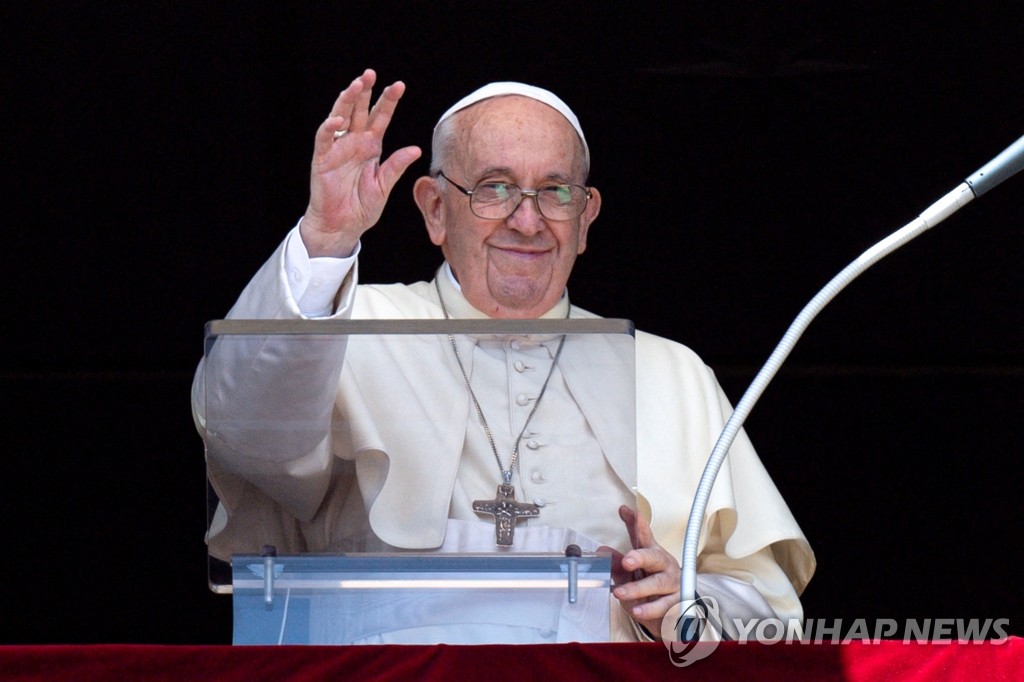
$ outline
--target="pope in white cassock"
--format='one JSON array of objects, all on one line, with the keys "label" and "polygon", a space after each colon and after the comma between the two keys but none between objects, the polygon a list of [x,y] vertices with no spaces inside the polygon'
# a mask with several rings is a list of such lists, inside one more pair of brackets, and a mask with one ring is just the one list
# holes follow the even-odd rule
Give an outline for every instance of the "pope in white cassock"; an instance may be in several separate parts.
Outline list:
[{"label": "pope in white cassock", "polygon": [[[712,374],[692,352],[677,343],[639,332],[635,339],[636,445],[616,442],[621,432],[633,435],[633,414],[621,430],[605,396],[633,373],[616,376],[615,350],[600,351],[567,338],[446,340],[411,358],[404,344],[351,340],[314,357],[290,355],[287,346],[268,342],[224,364],[232,370],[211,378],[200,365],[192,392],[196,422],[206,442],[209,474],[222,502],[209,531],[210,553],[225,559],[272,543],[282,552],[349,551],[353,547],[340,520],[356,508],[378,544],[357,549],[485,551],[503,543],[531,551],[562,551],[571,541],[587,551],[613,549],[613,640],[660,635],[664,615],[679,602],[679,557],[693,490],[731,408]],[[595,318],[569,303],[566,282],[602,205],[599,190],[586,185],[591,156],[576,115],[549,91],[517,83],[493,83],[464,98],[442,116],[434,131],[430,176],[417,179],[413,193],[430,237],[446,258],[434,281],[403,285],[357,285],[358,240],[379,219],[392,187],[421,151],[407,146],[381,161],[383,136],[405,88],[401,82],[389,85],[371,107],[375,72],[367,70],[342,92],[316,135],[310,201],[302,220],[245,289],[229,319],[294,319]],[[701,536],[697,593],[717,599],[727,632],[729,619],[776,618],[791,624],[803,620],[799,595],[814,572],[814,554],[745,436],[740,433],[715,484]],[[212,399],[222,413],[317,425],[289,443],[220,431],[205,421]],[[494,516],[501,485],[526,510],[520,518]]]}]

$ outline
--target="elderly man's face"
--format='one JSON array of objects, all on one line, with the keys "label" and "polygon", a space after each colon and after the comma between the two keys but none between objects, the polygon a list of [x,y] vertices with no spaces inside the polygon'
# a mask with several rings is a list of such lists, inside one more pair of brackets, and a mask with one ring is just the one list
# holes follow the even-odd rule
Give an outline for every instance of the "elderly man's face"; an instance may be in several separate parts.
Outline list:
[{"label": "elderly man's face", "polygon": [[[526,198],[512,215],[502,220],[479,219],[470,209],[470,199],[447,182],[421,178],[416,187],[416,200],[424,214],[431,240],[441,247],[468,301],[477,309],[495,318],[535,318],[551,309],[561,297],[577,256],[585,250],[588,228],[599,212],[600,196],[595,189],[582,215],[573,220],[555,221],[541,215],[533,199]],[[456,114],[456,151],[442,170],[450,179],[468,189],[484,181],[505,182],[532,189],[553,183],[584,184],[580,141],[571,125],[557,111],[536,100],[516,95],[487,100]]]}]

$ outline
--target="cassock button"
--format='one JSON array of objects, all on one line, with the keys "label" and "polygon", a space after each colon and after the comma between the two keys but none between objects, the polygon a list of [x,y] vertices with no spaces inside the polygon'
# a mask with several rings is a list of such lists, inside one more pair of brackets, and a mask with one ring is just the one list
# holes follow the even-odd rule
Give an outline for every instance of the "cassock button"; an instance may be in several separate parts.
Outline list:
[{"label": "cassock button", "polygon": [[536,506],[540,507],[544,507],[546,504],[546,500],[542,498],[535,498],[533,502]]},{"label": "cassock button", "polygon": [[519,394],[516,398],[516,403],[520,406],[524,406],[530,403],[530,398],[525,394]]},{"label": "cassock button", "polygon": [[525,363],[520,360],[515,360],[514,367],[517,372],[521,372],[525,371],[526,367]]},{"label": "cassock button", "polygon": [[540,471],[533,471],[531,475],[531,481],[535,483],[542,483],[546,481]]},{"label": "cassock button", "polygon": [[540,445],[536,440],[530,439],[526,444],[529,449],[533,450],[537,450],[540,446]]}]

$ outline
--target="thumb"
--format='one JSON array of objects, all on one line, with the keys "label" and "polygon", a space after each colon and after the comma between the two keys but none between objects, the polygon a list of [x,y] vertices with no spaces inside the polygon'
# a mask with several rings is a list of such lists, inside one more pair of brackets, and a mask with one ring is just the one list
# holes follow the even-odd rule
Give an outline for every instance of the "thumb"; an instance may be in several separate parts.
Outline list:
[{"label": "thumb", "polygon": [[379,185],[385,194],[389,194],[399,179],[412,164],[422,156],[422,150],[416,146],[408,146],[395,151],[379,168],[377,178]]}]

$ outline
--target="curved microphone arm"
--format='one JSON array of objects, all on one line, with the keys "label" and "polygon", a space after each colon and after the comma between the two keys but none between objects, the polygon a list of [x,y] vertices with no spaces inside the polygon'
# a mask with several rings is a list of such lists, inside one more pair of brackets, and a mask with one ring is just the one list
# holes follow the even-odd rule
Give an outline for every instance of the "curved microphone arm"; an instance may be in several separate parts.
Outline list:
[{"label": "curved microphone arm", "polygon": [[[688,614],[696,596],[697,557],[700,532],[713,484],[735,438],[755,404],[808,326],[827,304],[857,277],[881,259],[941,222],[975,198],[980,196],[1024,168],[1024,135],[1013,144],[952,191],[933,204],[916,219],[870,248],[833,278],[805,307],[795,319],[767,361],[746,391],[726,423],[708,460],[694,496],[684,541],[681,570],[681,612]],[[684,617],[677,623],[676,634],[683,641],[699,638],[700,631],[691,617]]]}]

